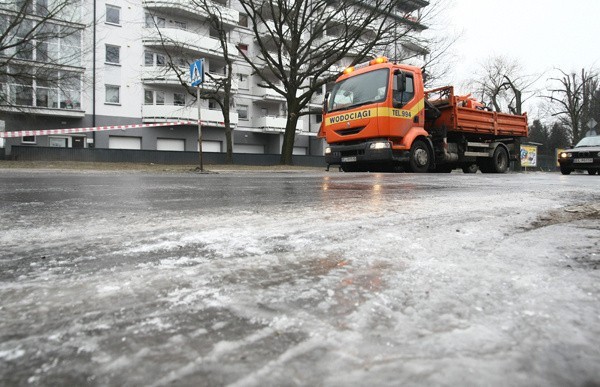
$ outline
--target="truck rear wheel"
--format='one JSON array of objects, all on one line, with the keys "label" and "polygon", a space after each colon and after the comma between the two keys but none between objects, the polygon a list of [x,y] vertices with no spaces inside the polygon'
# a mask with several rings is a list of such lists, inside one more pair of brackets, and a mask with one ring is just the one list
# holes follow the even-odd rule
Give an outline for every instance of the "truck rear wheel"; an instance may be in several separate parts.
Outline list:
[{"label": "truck rear wheel", "polygon": [[417,173],[423,173],[427,172],[430,166],[431,162],[431,156],[430,151],[426,143],[421,140],[415,140],[411,147],[409,161],[409,166],[411,171]]},{"label": "truck rear wheel", "polygon": [[504,173],[508,170],[509,162],[509,157],[508,152],[505,148],[501,146],[497,146],[491,158],[479,158],[478,164],[479,170],[483,173]]},{"label": "truck rear wheel", "polygon": [[509,156],[507,151],[503,146],[498,146],[495,150],[492,159],[492,172],[497,173],[504,173],[508,170],[509,162]]}]

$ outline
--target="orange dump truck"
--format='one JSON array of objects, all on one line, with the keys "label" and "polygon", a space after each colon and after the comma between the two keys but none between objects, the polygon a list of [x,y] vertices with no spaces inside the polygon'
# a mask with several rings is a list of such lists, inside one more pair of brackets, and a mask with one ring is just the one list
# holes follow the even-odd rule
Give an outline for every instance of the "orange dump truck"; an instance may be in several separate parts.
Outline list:
[{"label": "orange dump truck", "polygon": [[465,173],[476,172],[478,168],[485,173],[503,173],[507,171],[510,160],[515,160],[519,156],[518,139],[528,135],[527,116],[506,114],[488,111],[483,104],[467,96],[455,96],[453,87],[445,87],[428,91],[424,90],[422,73],[419,67],[389,63],[386,58],[379,58],[345,70],[343,75],[337,79],[330,93],[326,94],[319,137],[324,137],[329,145],[325,152],[327,166],[338,165],[345,171],[401,171],[424,172],[449,172],[456,168],[462,168]]}]

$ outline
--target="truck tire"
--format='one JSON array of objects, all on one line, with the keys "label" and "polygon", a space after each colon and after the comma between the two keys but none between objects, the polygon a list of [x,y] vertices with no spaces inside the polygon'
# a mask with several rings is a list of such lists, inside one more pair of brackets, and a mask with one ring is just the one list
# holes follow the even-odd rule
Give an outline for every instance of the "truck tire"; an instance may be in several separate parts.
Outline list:
[{"label": "truck tire", "polygon": [[509,155],[506,149],[502,146],[497,146],[494,152],[493,156],[491,160],[492,173],[504,173],[508,170],[509,162]]},{"label": "truck tire", "polygon": [[431,164],[431,154],[429,149],[427,145],[424,141],[420,140],[415,140],[411,147],[409,161],[409,167],[411,172],[418,173],[424,173],[428,171]]}]

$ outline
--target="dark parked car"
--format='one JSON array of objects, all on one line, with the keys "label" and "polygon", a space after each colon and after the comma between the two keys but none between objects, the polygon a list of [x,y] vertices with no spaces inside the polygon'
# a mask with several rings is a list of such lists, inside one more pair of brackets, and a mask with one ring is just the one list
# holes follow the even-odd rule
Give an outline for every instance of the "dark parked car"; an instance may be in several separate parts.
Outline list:
[{"label": "dark parked car", "polygon": [[592,175],[596,174],[600,174],[600,136],[590,136],[582,139],[574,148],[566,150],[560,153],[559,157],[560,169],[562,174],[567,175],[576,170],[583,170]]}]

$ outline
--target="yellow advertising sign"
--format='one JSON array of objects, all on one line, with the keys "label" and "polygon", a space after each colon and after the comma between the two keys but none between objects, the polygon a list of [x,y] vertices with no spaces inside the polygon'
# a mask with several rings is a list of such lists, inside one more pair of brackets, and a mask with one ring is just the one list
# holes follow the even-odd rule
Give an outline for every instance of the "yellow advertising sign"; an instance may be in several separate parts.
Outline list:
[{"label": "yellow advertising sign", "polygon": [[533,145],[521,145],[520,155],[521,157],[521,167],[537,167],[537,146]]}]

